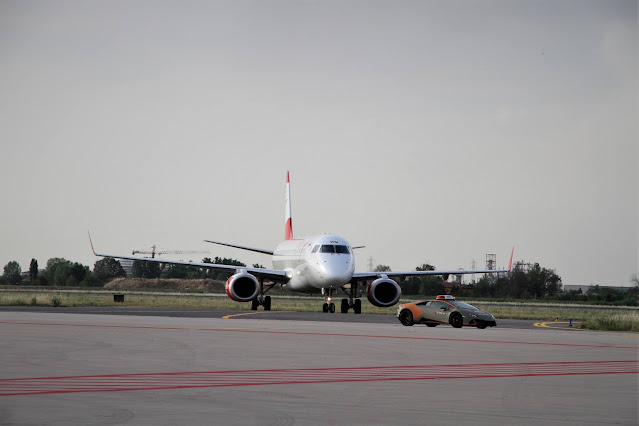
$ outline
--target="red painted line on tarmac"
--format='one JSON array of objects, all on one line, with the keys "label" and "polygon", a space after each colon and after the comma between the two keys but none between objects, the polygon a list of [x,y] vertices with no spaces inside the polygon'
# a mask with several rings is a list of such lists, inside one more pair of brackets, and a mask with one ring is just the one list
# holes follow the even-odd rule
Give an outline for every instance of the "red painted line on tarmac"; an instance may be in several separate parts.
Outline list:
[{"label": "red painted line on tarmac", "polygon": [[504,341],[495,340],[475,339],[442,338],[434,337],[412,336],[375,335],[357,334],[330,333],[308,332],[280,331],[235,329],[221,328],[194,328],[172,327],[133,326],[125,325],[74,324],[56,323],[18,322],[4,321],[0,321],[0,324],[27,325],[52,326],[75,327],[113,328],[124,329],[174,330],[203,331],[219,332],[248,333],[277,334],[294,335],[322,336],[331,337],[365,338],[388,339],[421,340],[438,341],[463,342],[499,344],[513,344],[530,345],[553,346],[594,348],[617,349],[626,349],[639,350],[638,346],[593,345],[587,344],[558,343],[546,342]]},{"label": "red painted line on tarmac", "polygon": [[181,372],[52,377],[0,379],[0,396],[127,391],[252,386],[383,381],[464,379],[552,376],[619,374],[639,374],[639,362],[635,360],[614,360],[609,361],[552,362],[441,365],[322,368],[191,372]]}]

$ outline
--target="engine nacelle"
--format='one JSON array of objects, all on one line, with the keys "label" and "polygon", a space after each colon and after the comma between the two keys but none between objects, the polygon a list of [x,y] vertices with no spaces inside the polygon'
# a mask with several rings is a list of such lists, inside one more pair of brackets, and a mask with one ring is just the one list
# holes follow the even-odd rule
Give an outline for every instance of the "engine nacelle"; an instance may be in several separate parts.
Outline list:
[{"label": "engine nacelle", "polygon": [[367,297],[371,304],[378,307],[388,307],[394,305],[399,301],[401,294],[401,288],[396,282],[388,278],[379,278],[370,283],[367,288]]},{"label": "engine nacelle", "polygon": [[259,283],[256,277],[244,271],[230,277],[227,281],[225,287],[228,297],[237,302],[247,302],[253,300],[257,295],[259,291]]}]

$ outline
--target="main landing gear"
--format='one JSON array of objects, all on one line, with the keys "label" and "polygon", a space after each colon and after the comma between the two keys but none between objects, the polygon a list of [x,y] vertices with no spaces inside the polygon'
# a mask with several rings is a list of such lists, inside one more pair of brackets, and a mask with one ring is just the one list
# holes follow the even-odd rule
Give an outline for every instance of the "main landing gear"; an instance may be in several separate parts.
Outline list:
[{"label": "main landing gear", "polygon": [[[353,309],[354,314],[361,314],[361,299],[356,298],[357,290],[357,283],[351,283],[350,288],[348,292],[342,287],[341,289],[348,295],[348,299],[341,299],[341,303],[340,310],[341,313],[348,313],[348,309]],[[326,296],[326,301],[323,305],[323,312],[327,312],[334,313],[336,308],[334,303],[332,302],[333,298],[333,293],[334,289],[329,288],[327,298]]]},{"label": "main landing gear", "polygon": [[[265,311],[271,311],[271,296],[264,296],[264,294],[273,288],[274,284],[266,286],[264,284],[263,279],[259,279],[259,284],[260,288],[259,293],[256,298],[251,301],[251,310],[257,310],[258,306],[263,306]],[[266,290],[263,289],[266,287]]]}]

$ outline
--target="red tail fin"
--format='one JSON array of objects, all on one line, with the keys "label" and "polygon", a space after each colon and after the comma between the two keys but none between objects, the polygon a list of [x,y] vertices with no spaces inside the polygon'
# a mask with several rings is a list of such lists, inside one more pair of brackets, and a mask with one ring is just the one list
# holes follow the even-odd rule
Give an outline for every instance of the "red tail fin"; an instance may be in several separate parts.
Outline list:
[{"label": "red tail fin", "polygon": [[289,173],[287,170],[286,194],[285,218],[285,240],[289,240],[293,239],[292,222],[291,208],[290,191],[290,184]]}]

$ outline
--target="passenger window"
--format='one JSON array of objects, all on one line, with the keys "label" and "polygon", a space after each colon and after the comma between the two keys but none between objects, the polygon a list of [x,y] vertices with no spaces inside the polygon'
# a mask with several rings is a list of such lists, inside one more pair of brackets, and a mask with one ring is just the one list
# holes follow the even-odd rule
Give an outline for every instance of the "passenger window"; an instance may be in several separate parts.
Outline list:
[{"label": "passenger window", "polygon": [[435,308],[433,309],[438,309],[447,308],[448,306],[448,305],[442,302],[434,301],[436,302],[432,302],[431,307]]},{"label": "passenger window", "polygon": [[336,253],[344,254],[348,254],[350,253],[348,247],[343,245],[337,245],[335,246],[336,250]]},{"label": "passenger window", "polygon": [[320,249],[320,252],[323,253],[334,253],[334,246],[332,245],[322,245]]},{"label": "passenger window", "polygon": [[311,253],[316,253],[318,250],[320,246],[319,245],[315,245],[312,249]]}]

